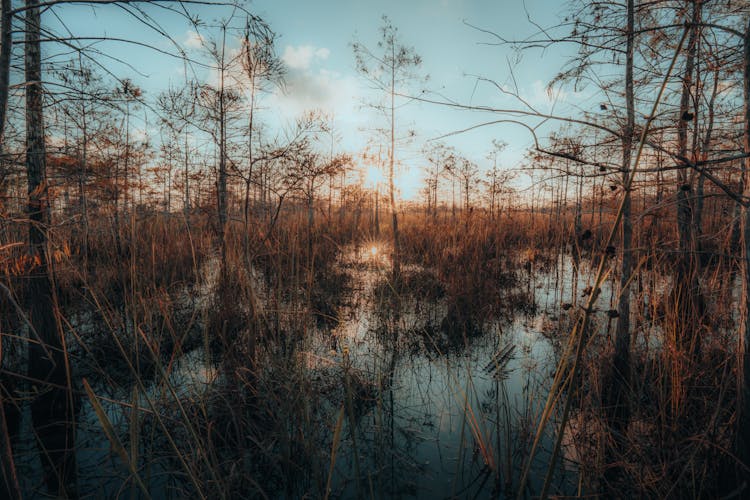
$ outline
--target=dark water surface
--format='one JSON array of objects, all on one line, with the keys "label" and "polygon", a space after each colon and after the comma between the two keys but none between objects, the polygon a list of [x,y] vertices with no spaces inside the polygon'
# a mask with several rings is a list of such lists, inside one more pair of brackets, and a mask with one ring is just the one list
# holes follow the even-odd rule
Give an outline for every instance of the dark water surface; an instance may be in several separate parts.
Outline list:
[{"label": "dark water surface", "polygon": [[[559,330],[561,298],[575,296],[586,284],[586,273],[574,280],[569,262],[548,272],[533,274],[520,271],[517,287],[527,290],[534,306],[496,318],[482,318],[458,335],[445,323],[451,319],[445,299],[432,300],[416,296],[402,296],[397,309],[390,301],[376,299],[375,288],[385,279],[389,266],[377,244],[345,252],[341,264],[350,275],[353,290],[338,313],[341,322],[332,328],[318,328],[301,343],[300,351],[314,380],[318,371],[337,374],[344,401],[332,402],[323,423],[331,429],[323,446],[328,456],[339,412],[343,412],[331,482],[332,498],[482,498],[515,496],[520,471],[534,433],[556,363],[555,330]],[[123,443],[127,443],[133,401],[148,414],[151,400],[156,407],[177,397],[199,400],[220,377],[200,346],[176,361],[166,384],[157,377],[146,386],[144,395],[130,387],[113,388],[104,380],[89,381]],[[78,489],[82,497],[107,498],[137,494],[119,457],[115,454],[89,401],[83,398],[77,430]],[[16,449],[21,486],[30,498],[45,498],[41,466],[27,410]],[[180,478],[172,474],[175,468],[162,462],[140,463],[140,471],[154,497],[181,497]],[[553,486],[560,492],[575,492],[576,464],[564,459]],[[552,425],[533,463],[531,484],[538,486],[548,463]],[[265,491],[271,496],[294,497],[294,487],[279,492]],[[502,367],[492,362],[505,352]]]}]

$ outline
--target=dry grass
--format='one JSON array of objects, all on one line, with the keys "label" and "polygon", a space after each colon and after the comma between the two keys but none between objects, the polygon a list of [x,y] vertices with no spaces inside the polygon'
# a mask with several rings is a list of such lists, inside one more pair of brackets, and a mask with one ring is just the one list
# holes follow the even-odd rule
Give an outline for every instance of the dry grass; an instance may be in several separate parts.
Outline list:
[{"label": "dry grass", "polygon": [[[345,249],[371,239],[368,226],[351,213],[333,227],[321,216],[310,232],[301,213],[289,209],[268,234],[263,220],[253,220],[251,237],[245,239],[241,222],[229,224],[227,275],[217,279],[216,240],[210,217],[145,214],[122,223],[118,239],[106,217],[92,220],[86,267],[75,231],[56,227],[52,239],[60,316],[68,344],[75,394],[91,402],[129,484],[157,496],[170,490],[176,496],[218,497],[249,496],[327,497],[346,487],[338,475],[342,461],[355,461],[357,471],[352,481],[363,496],[387,492],[368,478],[370,445],[388,446],[385,434],[361,441],[359,426],[364,415],[382,422],[389,367],[383,365],[377,375],[354,369],[343,346],[331,337],[333,354],[309,360],[318,335],[336,328],[342,310],[358,285],[340,262]],[[602,309],[592,327],[566,443],[566,461],[579,474],[579,495],[612,492],[650,497],[713,496],[722,490],[724,469],[735,463],[730,453],[735,393],[732,297],[732,262],[718,258],[707,261],[700,277],[706,305],[701,322],[699,355],[686,370],[682,354],[669,339],[680,333],[668,302],[669,248],[644,250],[634,288],[632,418],[626,433],[615,440],[603,425],[600,395],[611,350],[608,320]],[[572,234],[570,213],[552,225],[549,213],[514,212],[493,220],[479,210],[453,218],[443,214],[436,220],[414,211],[402,216],[403,283],[381,282],[372,298],[393,325],[379,336],[393,356],[416,345],[436,357],[463,350],[472,338],[484,335],[484,324],[504,315],[509,322],[520,312],[531,318],[543,307],[535,298],[536,276],[560,273],[561,253],[586,266],[601,244],[601,229],[584,238]],[[497,491],[513,492],[528,449],[531,425],[538,411],[532,404],[518,415],[498,381],[494,411],[471,402],[472,383],[462,388],[466,432],[461,446],[474,447],[494,479]],[[432,324],[398,331],[401,309],[418,302],[445,304],[445,318]],[[179,366],[188,353],[202,352],[210,375],[199,390],[186,390]],[[23,379],[6,375],[4,402],[22,401]],[[7,272],[4,280],[19,302],[24,298],[24,271]],[[560,347],[569,312],[546,311],[555,323],[553,345]],[[18,331],[23,321],[9,311],[0,315],[3,333]],[[22,248],[5,247],[4,265],[22,258]],[[527,388],[529,400],[537,400],[546,388],[544,384]],[[5,243],[21,238],[21,232],[7,227]],[[491,371],[501,373],[508,357],[502,355]],[[727,246],[713,250],[728,256]],[[404,342],[383,340],[407,336]],[[85,376],[92,386],[80,385]]]}]

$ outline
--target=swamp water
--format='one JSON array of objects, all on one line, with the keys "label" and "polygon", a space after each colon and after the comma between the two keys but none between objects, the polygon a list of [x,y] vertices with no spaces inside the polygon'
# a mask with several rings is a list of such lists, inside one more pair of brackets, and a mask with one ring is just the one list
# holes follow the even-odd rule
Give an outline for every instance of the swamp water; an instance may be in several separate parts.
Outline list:
[{"label": "swamp water", "polygon": [[[516,287],[528,292],[532,306],[501,318],[489,318],[472,325],[471,334],[458,337],[449,333],[451,318],[445,300],[403,296],[397,315],[390,306],[373,298],[390,269],[378,246],[351,248],[338,263],[349,273],[352,289],[338,313],[339,323],[331,328],[316,328],[297,349],[313,381],[325,377],[340,397],[332,396],[321,420],[327,440],[319,444],[327,461],[320,466],[331,486],[331,498],[499,498],[515,496],[520,471],[526,459],[556,363],[555,331],[560,329],[561,303],[578,296],[587,283],[589,266],[584,264],[575,279],[569,259],[562,259],[549,270],[531,273],[520,270]],[[143,415],[169,407],[165,420],[175,417],[175,396],[184,401],[199,400],[221,377],[199,346],[175,361],[164,384],[158,376],[146,385],[144,395],[128,387],[113,388],[102,379],[89,382],[126,449],[134,400]],[[139,495],[129,479],[128,469],[114,451],[89,400],[83,397],[77,428],[78,491],[82,497],[99,498]],[[19,476],[28,498],[46,498],[39,459],[28,415],[24,415],[20,441],[15,446]],[[171,462],[145,459],[142,451],[138,468],[153,497],[182,497],[187,480]],[[577,477],[574,450],[566,450],[553,484],[553,491],[575,493]],[[550,424],[536,455],[529,478],[533,491],[537,491],[548,464],[553,428]],[[300,490],[281,479],[271,490],[260,484],[269,497],[295,498]],[[337,450],[329,472],[332,445]],[[606,286],[601,301],[609,299]]]}]

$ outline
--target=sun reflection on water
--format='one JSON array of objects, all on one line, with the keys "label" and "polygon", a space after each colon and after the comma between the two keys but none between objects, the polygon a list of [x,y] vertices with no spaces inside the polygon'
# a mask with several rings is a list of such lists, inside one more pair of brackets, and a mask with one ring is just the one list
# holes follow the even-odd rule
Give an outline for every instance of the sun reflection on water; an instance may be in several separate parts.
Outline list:
[{"label": "sun reflection on water", "polygon": [[365,261],[372,265],[383,266],[388,263],[388,253],[386,249],[380,242],[372,241],[363,245],[363,257]]}]

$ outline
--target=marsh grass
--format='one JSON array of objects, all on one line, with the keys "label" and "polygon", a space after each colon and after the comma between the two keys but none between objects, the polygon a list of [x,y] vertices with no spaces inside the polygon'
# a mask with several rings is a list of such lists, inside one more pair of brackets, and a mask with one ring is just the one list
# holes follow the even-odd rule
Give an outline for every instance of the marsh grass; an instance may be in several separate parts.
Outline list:
[{"label": "marsh grass", "polygon": [[[409,211],[402,218],[403,278],[395,284],[388,273],[388,242],[375,239],[353,213],[332,227],[317,219],[312,233],[293,211],[281,217],[271,233],[255,232],[246,241],[241,224],[230,222],[226,268],[222,277],[211,218],[196,213],[186,217],[152,213],[126,219],[117,237],[106,219],[92,220],[86,266],[75,233],[57,227],[51,245],[60,250],[55,265],[60,320],[67,343],[74,392],[83,404],[78,424],[79,487],[111,496],[217,497],[383,497],[427,494],[434,485],[406,476],[435,478],[435,470],[446,471],[445,494],[515,496],[557,360],[566,357],[566,337],[585,298],[602,230],[578,243],[562,222],[551,226],[548,214],[519,212],[495,220],[476,212],[468,220],[430,219]],[[734,461],[729,452],[735,396],[732,298],[735,277],[728,259],[709,259],[699,280],[704,296],[699,357],[685,361],[671,342],[679,328],[669,308],[669,255],[654,248],[645,252],[634,283],[632,421],[623,435],[613,437],[604,424],[600,395],[611,355],[614,292],[606,287],[603,303],[593,315],[588,344],[554,487],[563,494],[584,496],[614,491],[645,496],[713,495],[722,490],[722,470]],[[4,364],[7,442],[30,440],[13,431],[30,394],[22,369]],[[38,471],[28,457],[17,455],[10,466],[24,491],[36,491]],[[24,300],[24,270],[3,279],[15,301]],[[3,332],[23,332],[23,318],[9,312],[0,315]],[[533,460],[531,491],[539,487],[548,454],[542,453]],[[5,353],[22,353],[26,335],[4,342]],[[444,439],[451,444],[439,460],[425,450]],[[7,265],[22,254],[13,246],[2,257]],[[559,429],[554,429],[542,438],[545,448]]]}]

